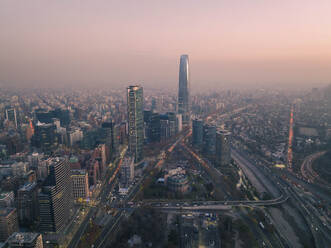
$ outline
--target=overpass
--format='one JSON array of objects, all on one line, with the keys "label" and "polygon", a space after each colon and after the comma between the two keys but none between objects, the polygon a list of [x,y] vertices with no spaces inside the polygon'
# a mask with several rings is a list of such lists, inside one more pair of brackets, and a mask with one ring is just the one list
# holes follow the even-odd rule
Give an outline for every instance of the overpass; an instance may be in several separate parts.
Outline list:
[{"label": "overpass", "polygon": [[279,197],[274,199],[268,200],[261,200],[253,201],[249,200],[235,201],[196,201],[188,203],[188,202],[173,201],[173,202],[168,201],[152,202],[141,202],[136,205],[130,207],[149,206],[160,210],[173,211],[208,211],[225,210],[229,210],[233,207],[249,207],[274,206],[279,205],[287,201],[289,197],[286,195],[282,195]]}]

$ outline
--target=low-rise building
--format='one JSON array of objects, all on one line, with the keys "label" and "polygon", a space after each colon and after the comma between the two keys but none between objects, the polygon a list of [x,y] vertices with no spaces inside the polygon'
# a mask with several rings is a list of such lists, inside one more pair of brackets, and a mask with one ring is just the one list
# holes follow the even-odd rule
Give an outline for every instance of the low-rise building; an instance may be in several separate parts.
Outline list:
[{"label": "low-rise building", "polygon": [[6,247],[11,248],[43,248],[43,241],[42,236],[40,233],[20,232],[16,232],[13,234],[7,239],[5,248]]},{"label": "low-rise building", "polygon": [[71,170],[71,176],[73,187],[73,196],[75,200],[81,199],[85,199],[89,197],[89,191],[88,174],[86,170],[80,169],[82,170]]}]

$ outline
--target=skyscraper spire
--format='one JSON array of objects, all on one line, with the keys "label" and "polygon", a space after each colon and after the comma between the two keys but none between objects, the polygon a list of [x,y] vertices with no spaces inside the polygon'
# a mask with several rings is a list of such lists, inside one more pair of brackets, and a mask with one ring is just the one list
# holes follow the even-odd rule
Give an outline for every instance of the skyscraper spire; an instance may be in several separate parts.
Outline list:
[{"label": "skyscraper spire", "polygon": [[190,106],[189,97],[189,66],[188,55],[181,55],[180,59],[179,76],[179,81],[178,102],[178,109],[177,109],[179,114],[182,114],[182,119],[184,124],[188,124],[190,120]]}]

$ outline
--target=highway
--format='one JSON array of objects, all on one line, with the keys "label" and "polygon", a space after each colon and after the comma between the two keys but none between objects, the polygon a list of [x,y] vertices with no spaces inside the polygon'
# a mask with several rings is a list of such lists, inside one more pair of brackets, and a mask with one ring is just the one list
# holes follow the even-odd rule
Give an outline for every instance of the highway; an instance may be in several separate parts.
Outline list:
[{"label": "highway", "polygon": [[180,210],[187,211],[206,211],[227,210],[231,210],[233,206],[234,207],[246,207],[250,208],[253,207],[270,206],[274,206],[279,205],[287,201],[288,200],[288,196],[283,196],[277,199],[266,201],[239,201],[231,202],[233,201],[225,202],[204,202],[199,203],[193,202],[187,205],[187,203],[166,203],[160,204],[162,203],[154,203],[149,205],[153,207],[162,210],[167,210],[167,211],[171,210],[176,211]]},{"label": "highway", "polygon": [[313,162],[318,158],[322,156],[327,152],[325,151],[321,151],[312,154],[305,158],[301,165],[300,170],[300,171],[302,175],[307,181],[309,183],[313,183],[323,188],[325,188],[329,190],[331,189],[331,184],[328,182],[324,180],[314,171],[313,166]]},{"label": "highway", "polygon": [[294,113],[294,109],[293,107],[291,108],[289,128],[288,146],[288,152],[287,157],[289,170],[292,170],[293,152],[292,148],[293,138],[293,126],[294,122],[293,119]]},{"label": "highway", "polygon": [[273,197],[277,197],[282,194],[282,189],[276,184],[278,183],[274,183],[264,173],[255,166],[254,167],[254,163],[249,160],[243,153],[238,151],[232,148],[231,155],[235,162],[237,162],[238,166],[245,172],[250,171],[251,173],[252,174],[247,173],[246,175],[250,180],[253,185],[258,183],[257,182],[265,187],[265,191],[270,193]]},{"label": "highway", "polygon": [[[250,166],[250,167],[255,173],[259,173],[260,176],[265,179],[265,182],[269,181],[268,187],[271,189],[271,186],[278,187],[279,191],[284,192],[290,197],[295,204],[294,205],[301,214],[309,227],[314,238],[315,246],[318,248],[327,247],[331,244],[331,239],[329,234],[331,231],[329,223],[323,223],[323,217],[299,194],[298,195],[298,190],[290,180],[288,181],[284,180],[281,176],[283,172],[278,169],[274,168],[270,168],[266,166],[260,166],[261,168],[254,166],[254,164],[249,162],[249,160],[246,160],[246,164]],[[236,158],[236,153],[238,156],[238,151],[232,152],[234,158]],[[241,152],[241,158],[242,160],[244,155]]]}]

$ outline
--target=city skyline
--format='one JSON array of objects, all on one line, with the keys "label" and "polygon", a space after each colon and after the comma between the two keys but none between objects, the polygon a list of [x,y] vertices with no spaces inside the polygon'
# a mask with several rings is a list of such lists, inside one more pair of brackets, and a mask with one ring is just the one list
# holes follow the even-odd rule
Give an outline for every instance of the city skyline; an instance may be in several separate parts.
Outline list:
[{"label": "city skyline", "polygon": [[1,30],[0,85],[4,87],[87,87],[104,86],[120,88],[133,81],[143,82],[145,87],[166,88],[175,88],[177,81],[178,55],[188,53],[191,57],[192,81],[192,91],[220,88],[257,86],[264,87],[314,87],[330,82],[331,34],[328,28],[331,24],[331,3],[327,1],[280,1],[269,3],[256,0],[245,3],[222,1],[208,1],[203,3],[188,1],[144,1],[134,2],[100,1],[97,5],[91,2],[71,1],[57,1],[52,3],[36,0],[24,5],[12,0],[0,2]]},{"label": "city skyline", "polygon": [[191,0],[151,0],[129,1],[103,0],[96,1],[64,0],[53,1],[35,0],[28,1],[2,0],[0,7],[0,247],[58,248],[161,247],[197,247],[237,248],[267,247],[320,248],[331,247],[331,36],[331,0],[232,1],[218,0],[195,1]]}]

